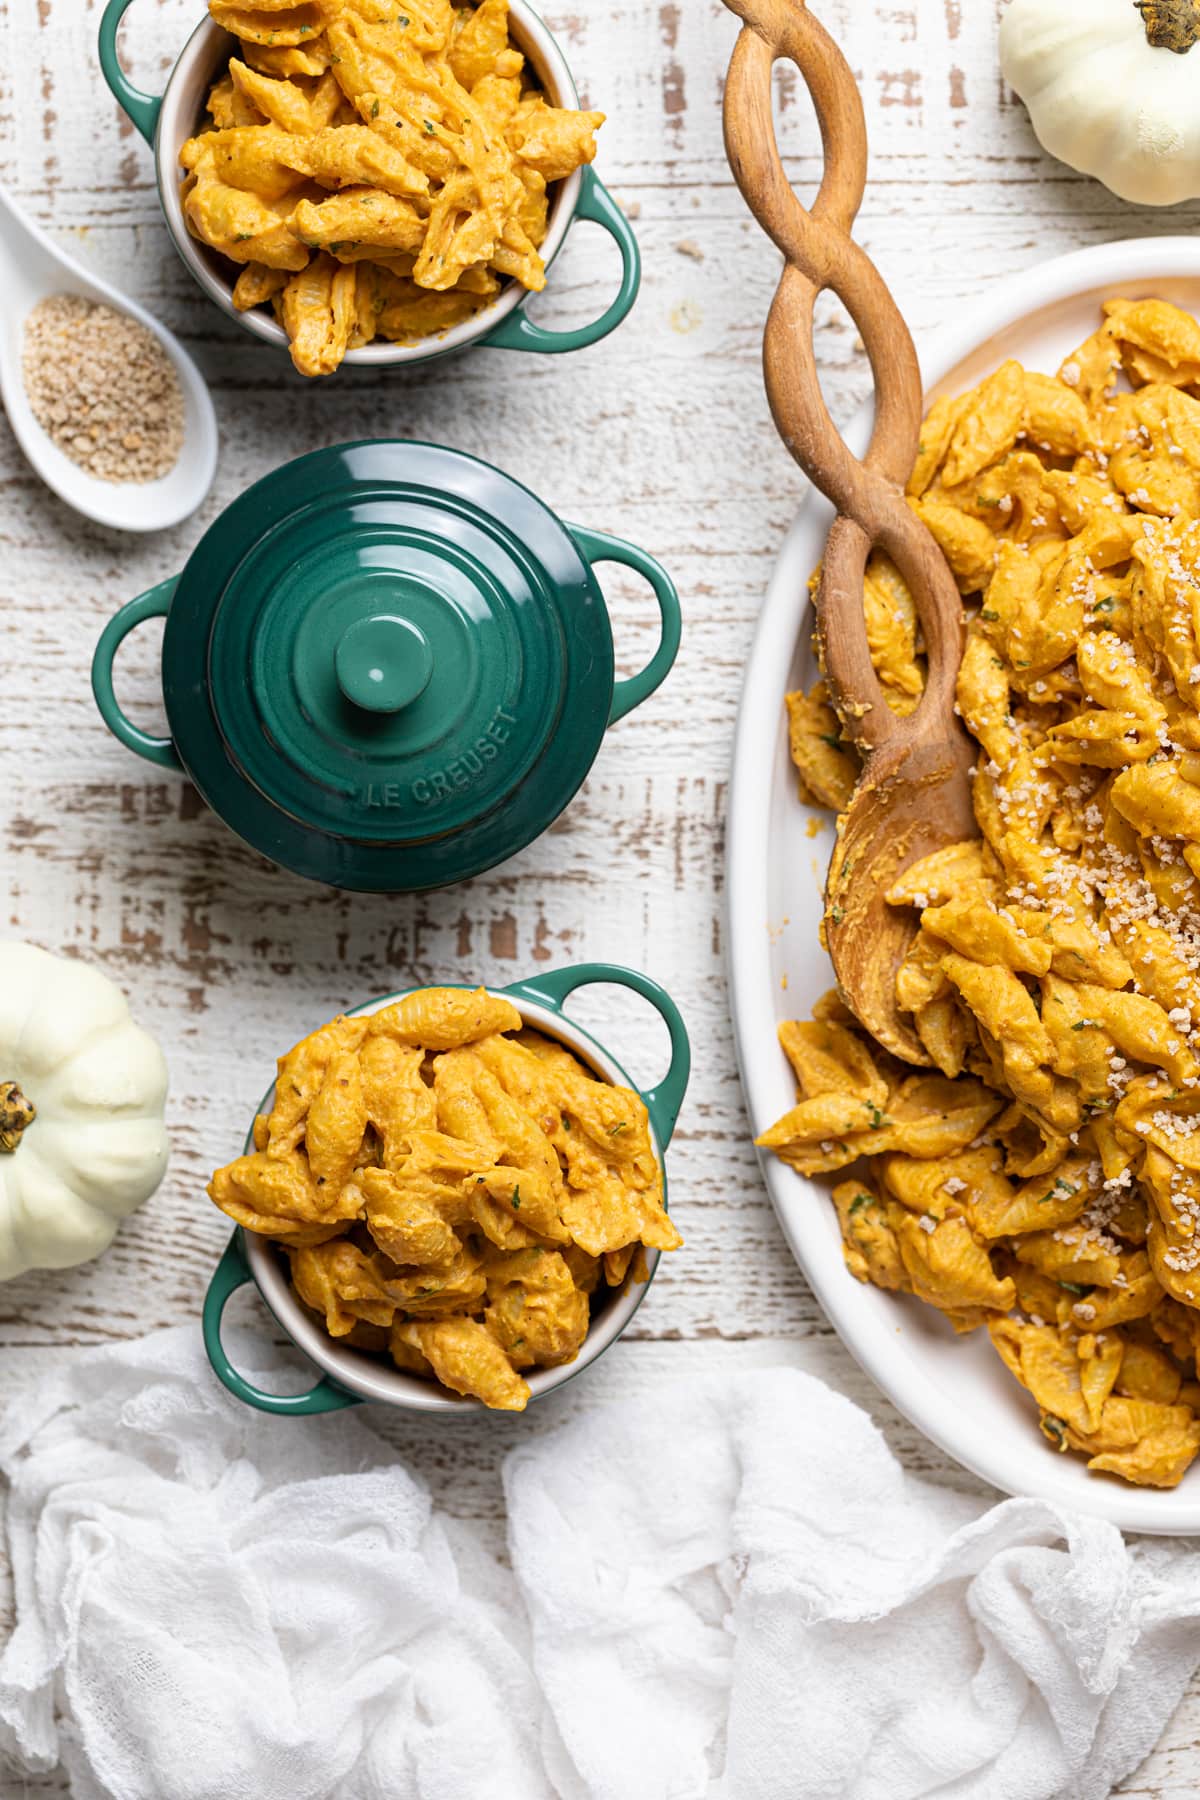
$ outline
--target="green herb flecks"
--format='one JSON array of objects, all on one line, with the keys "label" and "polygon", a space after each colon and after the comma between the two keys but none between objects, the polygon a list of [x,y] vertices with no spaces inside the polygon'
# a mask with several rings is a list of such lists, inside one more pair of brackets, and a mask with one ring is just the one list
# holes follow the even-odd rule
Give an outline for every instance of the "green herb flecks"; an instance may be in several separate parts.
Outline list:
[{"label": "green herb flecks", "polygon": [[1040,1423],[1040,1428],[1043,1433],[1060,1452],[1064,1452],[1068,1449],[1067,1436],[1067,1424],[1061,1419],[1051,1414],[1043,1414]]},{"label": "green herb flecks", "polygon": [[1075,1195],[1079,1191],[1078,1187],[1060,1178],[1056,1180],[1052,1188],[1038,1200],[1038,1204],[1043,1205],[1053,1202],[1059,1193],[1064,1193],[1069,1196]]}]

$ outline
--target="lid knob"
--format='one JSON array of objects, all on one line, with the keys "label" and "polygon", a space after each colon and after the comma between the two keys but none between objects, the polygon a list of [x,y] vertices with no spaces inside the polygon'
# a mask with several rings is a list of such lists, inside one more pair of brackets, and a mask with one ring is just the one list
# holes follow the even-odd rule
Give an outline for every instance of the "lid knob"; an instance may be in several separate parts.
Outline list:
[{"label": "lid knob", "polygon": [[338,684],[345,698],[360,709],[383,714],[396,714],[415,702],[425,690],[433,674],[434,656],[428,640],[418,627],[403,617],[382,614],[359,619],[345,631],[337,645],[335,663]]}]

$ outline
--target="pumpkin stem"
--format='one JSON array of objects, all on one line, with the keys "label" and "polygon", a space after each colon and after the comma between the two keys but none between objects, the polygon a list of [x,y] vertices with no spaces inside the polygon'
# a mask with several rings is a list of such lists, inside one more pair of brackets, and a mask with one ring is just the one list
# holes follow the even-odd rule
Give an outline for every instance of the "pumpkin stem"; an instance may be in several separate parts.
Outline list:
[{"label": "pumpkin stem", "polygon": [[24,1095],[19,1086],[14,1082],[0,1083],[0,1152],[12,1154],[17,1150],[25,1130],[36,1119],[36,1108]]},{"label": "pumpkin stem", "polygon": [[1154,47],[1166,48],[1178,54],[1184,54],[1200,40],[1200,0],[1133,0],[1143,19],[1149,44]]}]

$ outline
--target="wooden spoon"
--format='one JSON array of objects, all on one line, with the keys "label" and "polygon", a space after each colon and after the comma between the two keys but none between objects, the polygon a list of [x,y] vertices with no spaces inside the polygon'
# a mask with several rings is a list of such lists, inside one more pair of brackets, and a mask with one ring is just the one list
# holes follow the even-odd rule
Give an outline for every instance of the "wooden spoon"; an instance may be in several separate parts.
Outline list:
[{"label": "wooden spoon", "polygon": [[[730,67],[723,108],[727,152],[736,180],[755,215],[787,262],[764,334],[764,372],[769,402],[779,434],[810,480],[837,507],[816,599],[818,651],[835,707],[864,760],[862,775],[839,831],[826,886],[826,935],[839,987],[858,1019],[886,1049],[915,1064],[931,1062],[911,1024],[896,1008],[895,975],[915,936],[911,911],[889,908],[883,896],[911,863],[947,845],[977,836],[968,775],[978,753],[954,713],[955,685],[963,647],[962,603],[952,574],[933,538],[905,501],[904,487],[917,458],[923,407],[922,381],[911,335],[884,281],[851,235],[866,184],[867,140],[861,97],[841,51],[800,0],[725,0],[744,23]],[[902,719],[889,705],[869,657],[863,601],[865,569],[874,546],[891,556],[913,595],[928,658],[927,688],[914,714]],[[861,463],[851,454],[825,407],[814,352],[814,304],[822,289],[836,292],[862,335],[875,380],[876,410],[870,448]],[[772,116],[772,67],[782,57],[797,64],[814,101],[825,154],[824,176],[811,212],[796,199],[781,163]]]}]

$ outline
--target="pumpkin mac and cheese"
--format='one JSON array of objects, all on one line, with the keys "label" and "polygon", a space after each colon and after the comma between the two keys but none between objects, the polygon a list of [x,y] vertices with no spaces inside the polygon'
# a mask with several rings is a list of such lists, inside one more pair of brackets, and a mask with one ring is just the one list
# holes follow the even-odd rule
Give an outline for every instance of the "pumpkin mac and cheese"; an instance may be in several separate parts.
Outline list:
[{"label": "pumpkin mac and cheese", "polygon": [[277,0],[210,0],[210,15],[240,42],[207,102],[211,125],[183,145],[183,211],[191,234],[241,268],[232,298],[242,312],[269,304],[287,333],[296,367],[307,377],[333,373],[348,351],[381,337],[401,344],[448,331],[494,300],[508,278],[535,292],[545,286],[544,243],[552,186],[592,160],[603,114],[551,107],[509,36],[508,0],[453,6],[450,0],[312,0],[282,7]]},{"label": "pumpkin mac and cheese", "polygon": [[[960,1332],[985,1328],[1005,1365],[1033,1398],[1048,1442],[1132,1483],[1174,1487],[1200,1447],[1200,513],[1200,325],[1161,300],[1110,300],[1101,326],[1051,378],[1007,361],[970,394],[936,400],[926,420],[908,499],[942,547],[970,611],[957,708],[980,750],[972,788],[979,835],[910,867],[887,900],[911,911],[917,930],[896,986],[935,1072],[916,1072],[885,1055],[832,994],[812,1022],[784,1025],[780,1038],[798,1079],[797,1105],[761,1141],[804,1175],[830,1174],[850,1273],[941,1308]],[[864,595],[873,661],[895,710],[910,713],[923,690],[923,655],[911,599],[894,566],[874,555]],[[840,811],[850,802],[859,760],[820,684],[789,699],[793,756],[807,797]]]},{"label": "pumpkin mac and cheese", "polygon": [[523,1411],[531,1394],[523,1372],[574,1362],[605,1292],[647,1278],[644,1249],[674,1250],[683,1242],[665,1210],[663,1178],[641,1096],[598,1078],[564,1047],[529,1029],[509,1000],[480,991],[425,988],[368,1017],[338,1017],[280,1058],[272,1111],[255,1120],[254,1150],[214,1175],[208,1194],[243,1229],[274,1239],[288,1255],[295,1294],[333,1337],[497,1409]]}]

